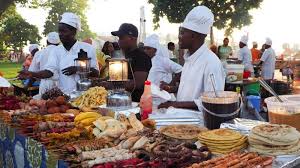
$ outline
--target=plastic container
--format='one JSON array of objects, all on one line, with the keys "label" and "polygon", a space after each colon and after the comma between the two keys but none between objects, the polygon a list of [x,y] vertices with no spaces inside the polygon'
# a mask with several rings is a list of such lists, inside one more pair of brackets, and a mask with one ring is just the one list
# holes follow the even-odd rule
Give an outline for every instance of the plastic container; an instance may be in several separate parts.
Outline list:
[{"label": "plastic container", "polygon": [[255,82],[255,83],[248,84],[244,86],[244,91],[246,94],[247,95],[257,95],[257,93],[260,93],[260,86],[259,82]]},{"label": "plastic container", "polygon": [[259,112],[261,111],[261,97],[260,96],[250,95],[248,96],[247,97],[247,98],[252,105],[258,113]]},{"label": "plastic container", "polygon": [[145,81],[144,91],[143,95],[142,95],[140,100],[141,114],[141,119],[143,120],[147,119],[152,112],[153,101],[152,100],[151,86],[151,82],[149,81]]},{"label": "plastic container", "polygon": [[226,82],[242,83],[243,81],[244,65],[240,64],[226,64],[226,71],[227,73],[226,78]]},{"label": "plastic container", "polygon": [[284,124],[289,125],[295,127],[299,132],[300,130],[300,96],[299,94],[297,95],[286,95],[280,96],[280,98],[285,101],[282,103],[277,100],[276,97],[270,97],[266,99],[265,100],[265,101],[267,105],[269,117],[269,121],[270,123],[279,124]]},{"label": "plastic container", "polygon": [[209,129],[218,129],[220,126],[220,124],[226,121],[231,120],[239,116],[240,108],[240,97],[238,93],[229,91],[219,91],[218,93],[218,97],[215,97],[215,93],[213,92],[204,92],[202,96],[201,95],[202,105],[202,109],[204,118],[204,122],[205,126]]}]

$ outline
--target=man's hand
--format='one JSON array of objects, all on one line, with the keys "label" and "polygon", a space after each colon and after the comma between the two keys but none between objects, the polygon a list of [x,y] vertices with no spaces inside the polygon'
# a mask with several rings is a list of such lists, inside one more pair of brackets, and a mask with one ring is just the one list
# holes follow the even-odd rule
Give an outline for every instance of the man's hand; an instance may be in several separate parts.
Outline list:
[{"label": "man's hand", "polygon": [[32,76],[32,72],[31,72],[27,70],[22,70],[24,71],[20,71],[18,77],[18,78],[23,80],[26,79],[34,77]]},{"label": "man's hand", "polygon": [[171,86],[167,83],[163,81],[161,81],[160,84],[160,89],[163,90],[168,91],[166,92],[171,92]]},{"label": "man's hand", "polygon": [[75,66],[71,66],[62,70],[63,74],[69,76],[75,74],[77,71],[77,67]]},{"label": "man's hand", "polygon": [[161,103],[158,107],[158,109],[162,108],[166,108],[166,109],[170,107],[175,107],[176,109],[176,102],[174,101],[167,101],[169,102]]}]

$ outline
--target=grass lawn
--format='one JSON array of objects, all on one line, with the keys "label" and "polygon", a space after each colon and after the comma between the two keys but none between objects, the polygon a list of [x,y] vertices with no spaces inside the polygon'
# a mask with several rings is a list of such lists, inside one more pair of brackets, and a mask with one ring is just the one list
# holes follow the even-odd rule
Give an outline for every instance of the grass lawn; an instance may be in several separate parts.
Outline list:
[{"label": "grass lawn", "polygon": [[22,64],[20,63],[18,63],[0,62],[0,71],[6,79],[14,78],[16,77],[18,73],[16,73],[22,69]]}]

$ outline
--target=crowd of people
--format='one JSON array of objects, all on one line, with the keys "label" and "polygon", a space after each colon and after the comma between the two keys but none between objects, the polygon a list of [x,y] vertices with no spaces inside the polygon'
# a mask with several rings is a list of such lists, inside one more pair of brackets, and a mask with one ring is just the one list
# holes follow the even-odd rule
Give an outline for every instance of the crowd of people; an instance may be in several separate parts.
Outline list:
[{"label": "crowd of people", "polygon": [[233,57],[233,49],[229,44],[229,38],[224,38],[223,43],[223,44],[217,47],[216,45],[211,45],[210,49],[217,55],[223,64],[227,62],[229,60],[233,60],[238,59],[237,63],[240,63],[244,65],[245,69],[245,73],[246,73],[253,77],[255,76],[254,70],[254,66],[259,67],[261,67],[261,75],[255,75],[257,76],[261,76],[263,79],[268,80],[272,80],[274,77],[276,59],[276,55],[274,50],[272,47],[272,41],[270,38],[266,38],[266,40],[261,49],[259,51],[257,42],[254,41],[251,49],[249,49],[248,44],[248,36],[244,35],[245,36],[242,36],[239,42],[239,49],[237,53],[237,57]]},{"label": "crowd of people", "polygon": [[[132,93],[132,100],[139,103],[144,87],[144,81],[149,80],[154,84],[171,93],[176,93],[177,97],[175,101],[170,101],[160,104],[158,108],[167,108],[171,106],[179,108],[197,109],[201,105],[199,98],[203,92],[213,90],[212,80],[209,79],[213,75],[216,82],[214,87],[218,90],[224,90],[225,80],[225,70],[222,63],[232,56],[232,49],[229,45],[229,39],[225,38],[222,46],[209,49],[205,43],[205,39],[209,33],[214,21],[214,16],[210,9],[204,6],[197,6],[189,12],[181,26],[178,38],[180,51],[185,50],[183,67],[171,60],[175,54],[175,44],[171,42],[166,47],[161,44],[157,35],[153,34],[147,37],[143,43],[138,44],[138,30],[135,25],[128,23],[123,23],[117,31],[110,32],[119,39],[117,43],[105,42],[101,51],[97,51],[92,45],[92,40],[86,40],[82,42],[76,39],[76,35],[81,29],[80,18],[73,13],[64,13],[58,27],[58,33],[54,32],[49,33],[47,40],[47,47],[39,52],[38,45],[31,45],[30,51],[33,58],[29,67],[25,60],[24,70],[18,76],[23,79],[30,79],[41,80],[40,87],[40,95],[46,90],[56,85],[67,95],[76,89],[76,82],[80,79],[73,61],[77,58],[79,50],[83,49],[91,60],[91,71],[89,77],[102,78],[104,83],[108,78],[108,59],[120,57],[121,52],[129,63],[128,75],[129,81],[125,84],[125,88]],[[250,51],[247,45],[248,41],[248,37],[243,35],[239,44],[238,61],[245,65],[245,71],[250,71],[253,75],[253,64],[262,65],[262,78],[272,80],[275,66],[275,54],[272,48],[272,41],[268,38],[265,44],[264,52],[257,50],[257,43],[254,43],[253,47]]]}]

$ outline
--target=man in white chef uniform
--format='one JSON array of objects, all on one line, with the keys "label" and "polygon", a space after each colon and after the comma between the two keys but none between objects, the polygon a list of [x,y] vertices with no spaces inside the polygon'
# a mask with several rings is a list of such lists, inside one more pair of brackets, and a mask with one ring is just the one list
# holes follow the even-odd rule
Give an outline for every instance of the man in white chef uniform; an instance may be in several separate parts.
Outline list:
[{"label": "man in white chef uniform", "polygon": [[260,60],[260,66],[262,63],[262,70],[261,75],[264,80],[272,80],[274,78],[274,74],[276,61],[276,56],[275,52],[271,46],[272,46],[272,40],[270,38],[266,38],[265,46],[265,50]]},{"label": "man in white chef uniform", "polygon": [[157,35],[153,34],[146,38],[144,42],[144,50],[147,55],[151,58],[152,66],[149,73],[148,78],[151,82],[157,86],[160,86],[161,81],[169,84],[172,80],[173,74],[175,74],[175,76],[180,76],[180,74],[182,70],[182,66],[169,59],[169,52],[167,48],[161,45],[160,46],[159,38]]},{"label": "man in white chef uniform", "polygon": [[76,75],[77,69],[74,65],[74,59],[78,57],[78,52],[82,49],[86,52],[89,58],[91,58],[91,70],[90,77],[99,77],[99,70],[96,57],[96,52],[94,48],[89,44],[82,42],[77,41],[76,36],[77,32],[81,31],[81,26],[79,17],[73,13],[64,13],[58,27],[59,35],[62,44],[54,48],[50,53],[47,65],[46,65],[44,70],[37,72],[22,72],[21,75],[43,79],[52,77],[58,71],[58,86],[64,93],[69,94],[75,90],[76,90],[76,83],[79,79],[79,75],[77,73]]},{"label": "man in white chef uniform", "polygon": [[244,35],[243,37],[242,35],[239,45],[240,49],[238,53],[238,60],[244,65],[244,69],[245,71],[249,71],[250,72],[252,77],[254,76],[254,69],[252,63],[252,57],[251,52],[247,46],[248,41],[248,37]]},{"label": "man in white chef uniform", "polygon": [[40,69],[40,61],[42,53],[42,51],[39,51],[39,45],[37,44],[31,44],[29,47],[29,51],[31,54],[33,58],[29,68],[28,70],[31,71],[39,71]]},{"label": "man in white chef uniform", "polygon": [[[209,49],[205,43],[205,39],[210,30],[214,20],[214,16],[210,9],[204,6],[198,6],[191,10],[186,17],[181,27],[179,37],[179,43],[180,49],[188,49],[188,52],[184,55],[185,63],[183,67],[180,83],[177,94],[177,101],[170,101],[159,105],[159,108],[166,108],[171,107],[179,108],[192,109],[196,110],[201,109],[201,102],[200,97],[203,92],[209,91],[213,91],[212,83],[210,77],[212,73],[215,79],[216,90],[224,90],[225,80],[225,75],[223,67],[218,57]],[[165,86],[161,86],[161,88],[169,88],[166,90],[174,90]]]},{"label": "man in white chef uniform", "polygon": [[[59,36],[57,32],[50,32],[47,37],[47,46],[46,48],[42,50],[42,55],[40,59],[40,69],[39,71],[45,70],[50,56],[51,51],[57,47],[55,46],[58,46],[60,42]],[[41,79],[41,82],[39,88],[39,96],[40,96],[48,90],[49,90],[57,85],[58,76],[58,72],[55,72],[51,78]]]},{"label": "man in white chef uniform", "polygon": [[[29,52],[30,52],[32,57],[33,57],[32,61],[28,69],[30,71],[36,72],[40,70],[40,63],[42,55],[42,51],[39,50],[39,45],[37,44],[30,44],[29,48]],[[35,81],[35,79],[27,78],[26,79],[24,82],[24,86],[26,86],[23,88],[27,88],[30,87],[34,85],[34,86],[38,86],[40,83],[40,81]]]}]

